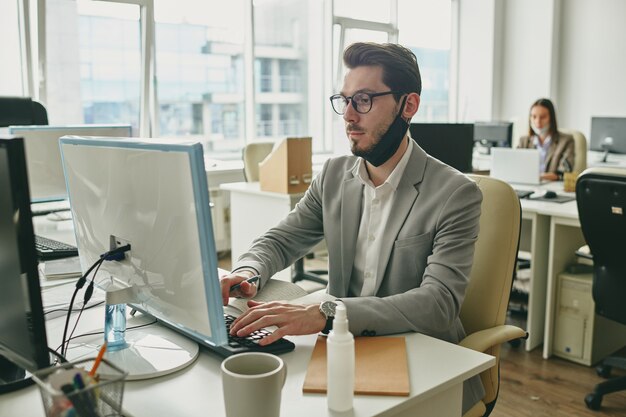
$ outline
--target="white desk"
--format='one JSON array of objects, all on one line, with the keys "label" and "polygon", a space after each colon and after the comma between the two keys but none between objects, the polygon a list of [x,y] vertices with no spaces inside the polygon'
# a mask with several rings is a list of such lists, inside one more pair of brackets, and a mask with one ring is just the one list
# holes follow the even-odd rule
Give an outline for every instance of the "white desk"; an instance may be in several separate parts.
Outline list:
[{"label": "white desk", "polygon": [[[248,250],[254,240],[284,219],[305,193],[287,194],[261,191],[259,182],[240,182],[235,183],[221,184],[220,189],[230,192],[231,220],[231,256],[233,263],[244,253]],[[287,268],[277,273],[274,277],[286,281],[291,281],[291,268]]]},{"label": "white desk", "polygon": [[[532,257],[531,266],[531,277],[529,293],[527,327],[529,337],[526,342],[526,349],[530,351],[543,343],[543,357],[548,359],[552,354],[557,277],[567,266],[575,261],[575,250],[585,244],[578,219],[577,205],[575,200],[565,203],[557,203],[546,201],[535,201],[527,199],[521,199],[522,211],[522,234],[519,249],[529,251]],[[529,189],[552,190],[557,192],[561,195],[569,195],[573,197],[575,193],[564,193],[562,182],[551,182],[538,187],[514,185],[518,189]]]},{"label": "white desk", "polygon": [[[411,391],[409,397],[355,396],[353,412],[337,414],[327,410],[325,394],[302,394],[302,387],[316,335],[290,337],[296,344],[296,350],[281,356],[287,363],[288,375],[282,396],[281,416],[373,416],[461,416],[463,381],[495,365],[496,358],[420,334],[406,334]],[[124,407],[129,415],[138,417],[145,416],[224,416],[224,411],[220,370],[221,358],[203,348],[197,361],[189,367],[170,375],[150,380],[125,382]],[[27,415],[35,417],[45,415],[37,387],[30,387],[19,391],[3,395],[0,402],[0,416]],[[102,308],[85,311],[76,334],[80,334],[98,327],[103,320]],[[62,317],[47,322],[49,345],[56,347],[62,331]],[[133,320],[142,320],[143,318],[129,319],[129,326],[134,325]]]},{"label": "white desk", "polygon": [[[288,375],[283,392],[281,415],[286,416],[395,416],[461,416],[462,398],[462,385],[464,381],[495,365],[494,357],[420,334],[406,334],[411,393],[408,397],[356,396],[352,412],[337,414],[327,410],[325,394],[302,394],[302,388],[308,364],[317,335],[288,337],[297,344],[296,350],[282,356],[287,363]],[[207,349],[202,349],[198,360],[189,367],[167,376],[144,381],[125,382],[124,408],[129,416],[189,416],[224,415],[220,369],[221,358]],[[3,395],[0,399],[0,416],[23,415],[27,411],[29,416],[43,416],[44,412],[37,386],[33,386],[13,393]],[[37,232],[51,237],[55,236],[71,243],[73,236],[70,222],[50,222],[42,218],[35,221]],[[78,336],[102,328],[104,313],[101,307],[85,311],[76,332]],[[55,348],[59,345],[63,329],[64,317],[58,317],[46,323],[49,346]],[[145,317],[129,318],[128,328],[145,321]],[[68,300],[73,286],[68,286]]]}]

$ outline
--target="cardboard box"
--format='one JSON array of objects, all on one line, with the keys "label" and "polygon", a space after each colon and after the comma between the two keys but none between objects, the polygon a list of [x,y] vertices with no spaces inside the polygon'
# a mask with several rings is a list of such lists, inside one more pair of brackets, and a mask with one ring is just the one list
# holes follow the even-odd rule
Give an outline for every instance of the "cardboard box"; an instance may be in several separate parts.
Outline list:
[{"label": "cardboard box", "polygon": [[300,138],[287,138],[280,143],[259,165],[260,190],[272,192],[292,194],[305,192],[308,188],[312,179],[312,141],[311,137],[304,137]]}]

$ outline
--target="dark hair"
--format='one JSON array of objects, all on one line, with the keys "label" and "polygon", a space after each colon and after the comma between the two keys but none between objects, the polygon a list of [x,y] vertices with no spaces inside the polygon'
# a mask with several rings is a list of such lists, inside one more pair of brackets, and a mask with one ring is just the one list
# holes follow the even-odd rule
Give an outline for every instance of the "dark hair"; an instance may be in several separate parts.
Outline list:
[{"label": "dark hair", "polygon": [[[555,109],[553,104],[550,99],[544,98],[540,98],[533,103],[530,108],[529,114],[535,106],[541,106],[547,109],[549,113],[550,121],[550,126],[549,133],[552,138],[556,141],[558,138],[558,129],[556,116]],[[532,137],[534,134],[530,120],[529,116],[529,137]]]},{"label": "dark hair", "polygon": [[393,94],[397,102],[403,94],[414,92],[421,95],[421,78],[417,61],[415,54],[410,50],[398,44],[384,43],[385,44],[359,42],[351,45],[344,51],[343,60],[347,68],[352,69],[361,66],[380,66],[383,71],[383,81],[391,90],[400,92],[402,94]]}]

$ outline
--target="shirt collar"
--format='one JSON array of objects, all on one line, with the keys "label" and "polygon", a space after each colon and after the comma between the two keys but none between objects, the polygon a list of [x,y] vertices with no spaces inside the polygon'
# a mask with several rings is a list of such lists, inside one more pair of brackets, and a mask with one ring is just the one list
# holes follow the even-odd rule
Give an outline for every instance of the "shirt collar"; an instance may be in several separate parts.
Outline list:
[{"label": "shirt collar", "polygon": [[[395,191],[397,189],[413,150],[414,142],[410,135],[407,132],[408,142],[408,146],[399,162],[386,180],[380,187],[381,187],[388,183]],[[369,177],[366,167],[365,160],[359,157],[359,161],[355,169],[354,175],[360,180],[362,184],[375,188]]]},{"label": "shirt collar", "polygon": [[547,147],[551,142],[551,135],[548,135],[544,141],[543,145],[539,142],[539,138],[537,135],[533,135],[533,144],[535,147],[540,146]]}]

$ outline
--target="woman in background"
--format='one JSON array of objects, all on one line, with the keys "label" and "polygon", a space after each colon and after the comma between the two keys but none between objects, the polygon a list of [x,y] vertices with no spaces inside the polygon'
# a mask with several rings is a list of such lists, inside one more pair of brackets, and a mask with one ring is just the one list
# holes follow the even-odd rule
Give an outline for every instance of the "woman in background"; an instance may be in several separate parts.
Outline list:
[{"label": "woman in background", "polygon": [[556,116],[554,106],[550,99],[542,98],[534,102],[530,108],[529,125],[529,130],[528,135],[520,138],[518,148],[535,148],[540,151],[541,171],[541,178],[545,180],[561,180],[564,172],[571,172],[574,166],[575,156],[575,149],[573,136],[558,132]]}]

